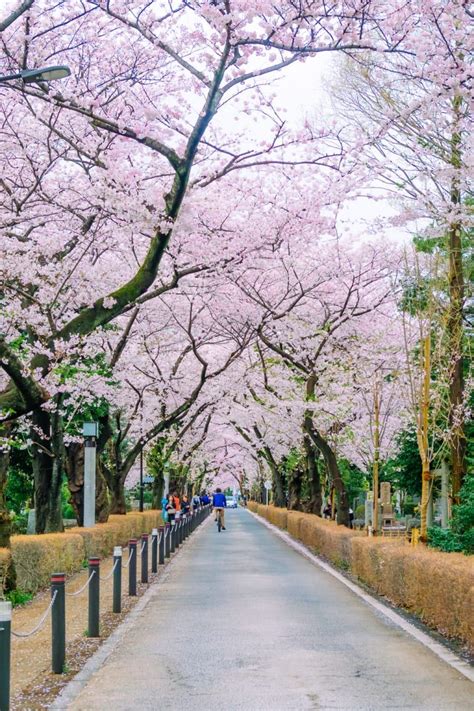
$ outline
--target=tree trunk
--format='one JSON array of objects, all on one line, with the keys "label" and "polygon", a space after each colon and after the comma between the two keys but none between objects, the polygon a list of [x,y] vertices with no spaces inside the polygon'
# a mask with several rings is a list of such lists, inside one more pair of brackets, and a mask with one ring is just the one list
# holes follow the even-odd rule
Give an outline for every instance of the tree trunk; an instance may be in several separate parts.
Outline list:
[{"label": "tree trunk", "polygon": [[284,486],[283,479],[277,465],[271,465],[274,493],[273,504],[278,507],[286,508],[287,504],[286,498],[284,490]]},{"label": "tree trunk", "polygon": [[124,483],[124,479],[122,478],[120,470],[115,470],[110,480],[107,480],[107,483],[111,497],[110,506],[110,513],[124,515],[126,514],[126,504]]},{"label": "tree trunk", "polygon": [[329,474],[336,491],[338,499],[337,504],[337,517],[336,519],[338,524],[349,525],[349,503],[346,488],[338,466],[336,457],[332,449],[328,443],[317,430],[316,431],[312,425],[311,430],[311,438],[322,454],[326,462]]},{"label": "tree trunk", "polygon": [[429,446],[429,418],[430,396],[431,372],[431,337],[429,333],[422,341],[423,355],[423,367],[424,371],[423,376],[422,395],[417,432],[417,437],[418,447],[422,463],[422,484],[420,510],[420,539],[425,543],[427,539],[427,513],[431,476],[430,469]]},{"label": "tree trunk", "polygon": [[63,531],[61,492],[65,455],[62,434],[62,425],[60,416],[56,414],[50,414],[41,410],[33,413],[33,425],[32,438],[34,443],[32,447],[32,463],[35,486],[36,533]]},{"label": "tree trunk", "polygon": [[[303,421],[303,445],[305,453],[306,467],[311,490],[311,495],[310,510],[317,515],[321,517],[322,505],[322,499],[321,484],[315,448],[314,444],[311,439],[311,435],[313,427],[312,414],[310,410],[306,410]],[[305,393],[307,402],[314,401],[315,390],[317,379],[316,375],[313,371],[308,377],[306,381],[306,391]]]},{"label": "tree trunk", "polygon": [[322,496],[320,476],[317,453],[315,448],[311,441],[310,437],[305,435],[303,439],[303,443],[306,457],[306,466],[311,495],[309,506],[309,512],[313,513],[320,517],[322,516]]},{"label": "tree trunk", "polygon": [[288,509],[301,511],[301,495],[304,471],[299,466],[289,475],[288,488]]},{"label": "tree trunk", "polygon": [[164,480],[163,473],[158,474],[160,475],[155,475],[153,479],[152,488],[152,505],[153,509],[160,510],[162,507],[162,502],[164,491]]},{"label": "tree trunk", "polygon": [[95,507],[96,523],[106,523],[109,517],[110,509],[107,484],[104,475],[102,463],[99,456],[97,458],[96,485],[96,503]]},{"label": "tree trunk", "polygon": [[[448,323],[449,345],[449,353],[452,370],[450,384],[450,410],[449,417],[451,433],[452,486],[454,504],[459,502],[459,493],[466,471],[466,442],[464,420],[462,409],[464,394],[463,330],[464,288],[462,239],[463,226],[459,218],[450,224],[448,235],[449,279],[449,319]],[[451,164],[454,170],[451,185],[451,202],[454,213],[462,207],[462,199],[460,178],[462,167],[462,139],[460,129],[463,108],[461,95],[456,95],[453,101],[453,130],[451,138]]]},{"label": "tree trunk", "polygon": [[73,508],[75,513],[77,522],[79,526],[83,526],[83,511],[84,499],[83,495],[84,473],[84,453],[82,444],[75,442],[67,446],[66,466],[66,470],[70,495],[69,502]]}]

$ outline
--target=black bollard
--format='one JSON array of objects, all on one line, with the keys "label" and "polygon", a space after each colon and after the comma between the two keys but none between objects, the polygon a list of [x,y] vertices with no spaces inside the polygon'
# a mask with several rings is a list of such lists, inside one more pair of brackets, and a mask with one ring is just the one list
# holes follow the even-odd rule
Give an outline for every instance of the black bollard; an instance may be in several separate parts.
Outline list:
[{"label": "black bollard", "polygon": [[163,565],[165,561],[165,540],[166,530],[165,526],[159,526],[159,554],[158,559],[159,565]]},{"label": "black bollard", "polygon": [[141,583],[148,583],[148,534],[142,534],[141,541]]},{"label": "black bollard", "polygon": [[153,527],[151,537],[151,573],[157,573],[158,567],[158,529]]},{"label": "black bollard", "polygon": [[165,556],[166,558],[170,558],[171,548],[171,523],[167,523],[165,529]]},{"label": "black bollard", "polygon": [[129,596],[137,596],[137,587],[136,583],[137,577],[137,539],[130,539],[129,544]]},{"label": "black bollard", "polygon": [[177,534],[176,539],[176,547],[179,548],[179,547],[182,543],[182,533],[183,525],[184,521],[182,515],[181,515],[179,520],[178,521],[177,529],[176,534]]},{"label": "black bollard", "polygon": [[0,711],[9,711],[10,703],[10,676],[11,654],[11,617],[12,613],[11,608],[11,602],[2,600],[0,603]]},{"label": "black bollard", "polygon": [[170,553],[174,553],[176,549],[176,521],[172,521],[171,523],[170,536]]},{"label": "black bollard", "polygon": [[89,594],[88,604],[88,637],[99,637],[100,591],[100,559],[97,557],[89,557],[89,575],[90,577],[88,590]]},{"label": "black bollard", "polygon": [[173,528],[174,538],[174,550],[177,550],[179,546],[179,535],[180,523],[180,519],[175,519]]},{"label": "black bollard", "polygon": [[64,672],[66,644],[65,596],[65,573],[58,573],[51,576],[51,597],[55,596],[51,611],[52,649],[52,671],[56,674],[60,674]]},{"label": "black bollard", "polygon": [[113,578],[113,613],[121,613],[121,599],[122,577],[122,546],[115,546],[113,554],[114,567]]}]

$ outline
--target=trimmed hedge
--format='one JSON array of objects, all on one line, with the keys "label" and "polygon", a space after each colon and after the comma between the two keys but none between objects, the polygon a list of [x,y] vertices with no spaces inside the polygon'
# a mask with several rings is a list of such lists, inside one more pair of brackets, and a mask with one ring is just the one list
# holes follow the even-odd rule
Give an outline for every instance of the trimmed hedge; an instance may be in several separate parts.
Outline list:
[{"label": "trimmed hedge", "polygon": [[9,549],[4,548],[0,548],[0,592],[5,588],[6,580],[9,568],[10,562],[10,553]]},{"label": "trimmed hedge", "polygon": [[130,538],[137,537],[144,533],[150,533],[152,528],[162,524],[161,511],[130,512],[124,516],[116,515],[110,516],[109,522],[85,529],[78,528],[71,532],[36,535],[20,535],[11,537],[11,552],[7,549],[0,549],[0,584],[2,589],[9,560],[11,555],[15,567],[17,587],[27,592],[35,593],[38,589],[48,586],[52,572],[63,572],[71,574],[81,569],[84,560],[91,556],[105,557],[111,554],[115,545],[125,545]]},{"label": "trimmed hedge", "polygon": [[249,502],[249,509],[281,528],[286,528],[291,535],[338,566],[351,571],[359,579],[379,594],[384,596],[396,605],[404,608],[416,615],[428,625],[446,636],[461,640],[474,650],[474,627],[472,623],[474,612],[474,559],[457,553],[443,553],[420,546],[411,548],[395,539],[368,538],[364,532],[352,530],[310,514],[269,507]]}]

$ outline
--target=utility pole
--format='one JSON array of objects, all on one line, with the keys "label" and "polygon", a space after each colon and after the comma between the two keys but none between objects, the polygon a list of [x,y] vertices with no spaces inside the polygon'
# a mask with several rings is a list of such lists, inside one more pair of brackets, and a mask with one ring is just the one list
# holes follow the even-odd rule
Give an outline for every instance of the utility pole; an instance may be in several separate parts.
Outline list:
[{"label": "utility pole", "polygon": [[143,444],[140,450],[140,471],[139,494],[139,511],[142,512],[144,511],[144,494],[143,471]]},{"label": "utility pole", "polygon": [[426,542],[427,536],[427,516],[431,482],[429,447],[429,416],[430,394],[431,370],[431,337],[429,332],[424,338],[422,343],[424,359],[423,360],[424,369],[421,396],[418,431],[418,444],[421,456],[422,464],[421,520],[420,523],[420,537],[423,542]]},{"label": "utility pole", "polygon": [[374,387],[374,450],[373,473],[373,510],[372,523],[374,535],[377,535],[378,529],[378,511],[379,489],[379,470],[380,448],[380,396],[378,375],[376,375]]}]

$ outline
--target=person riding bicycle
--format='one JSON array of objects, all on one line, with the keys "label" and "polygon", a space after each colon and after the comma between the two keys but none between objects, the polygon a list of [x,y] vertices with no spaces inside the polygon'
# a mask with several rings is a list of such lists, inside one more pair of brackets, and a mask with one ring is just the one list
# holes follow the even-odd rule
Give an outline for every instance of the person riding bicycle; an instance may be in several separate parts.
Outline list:
[{"label": "person riding bicycle", "polygon": [[217,520],[217,516],[220,515],[221,519],[222,529],[226,531],[225,526],[224,510],[227,506],[226,502],[226,498],[221,489],[217,487],[215,494],[213,494],[213,501],[212,501],[215,517],[216,522]]}]

